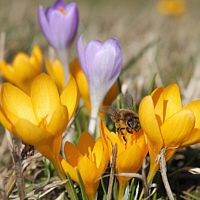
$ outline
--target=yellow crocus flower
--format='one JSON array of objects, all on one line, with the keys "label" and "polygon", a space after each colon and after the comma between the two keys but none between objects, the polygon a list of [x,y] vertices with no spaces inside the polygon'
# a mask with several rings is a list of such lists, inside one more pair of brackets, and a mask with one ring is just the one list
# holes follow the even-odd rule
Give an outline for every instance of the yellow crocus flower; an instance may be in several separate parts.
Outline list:
[{"label": "yellow crocus flower", "polygon": [[117,171],[116,172],[116,176],[119,182],[119,190],[118,199],[122,199],[124,195],[124,191],[126,184],[131,178],[132,177],[127,177],[117,176],[117,174],[126,173],[137,173],[137,172],[140,168],[142,166],[143,160],[146,156],[148,151],[148,148],[143,130],[141,128],[137,133],[133,130],[132,134],[128,133],[124,131],[123,132],[126,138],[127,142],[126,144],[121,134],[118,135],[118,133],[110,132],[105,125],[105,124],[101,119],[100,126],[101,136],[103,140],[104,144],[104,145],[108,147],[109,157],[111,161],[112,149],[112,143],[114,146],[116,142],[117,144],[116,166]]},{"label": "yellow crocus flower", "polygon": [[33,81],[36,77],[41,71],[42,67],[42,53],[39,47],[40,46],[35,45],[33,49],[31,57],[30,57],[26,54],[24,52],[20,52],[15,56],[13,60],[12,65],[9,64],[4,61],[0,61],[0,70],[2,73],[3,77],[13,84],[15,85],[29,95],[30,95],[31,86]]},{"label": "yellow crocus flower", "polygon": [[53,80],[49,76],[43,73],[36,77],[36,78],[33,82],[30,96],[29,96],[18,88],[9,83],[3,83],[1,90],[1,97],[0,116],[0,120],[4,127],[14,135],[19,138],[23,141],[29,144],[34,146],[41,154],[50,160],[53,164],[58,174],[61,179],[65,179],[65,175],[62,169],[60,164],[59,157],[61,147],[62,139],[62,134],[65,130],[70,120],[74,113],[77,106],[78,100],[78,88],[75,81],[72,77],[66,86],[60,96],[59,95],[57,88]]},{"label": "yellow crocus flower", "polygon": [[79,184],[78,176],[77,175],[76,168],[78,168],[82,178],[86,194],[88,196],[89,200],[91,200],[95,199],[95,194],[99,186],[99,182],[100,182],[99,178],[103,175],[107,167],[109,159],[107,147],[103,147],[103,143],[101,138],[98,138],[96,142],[93,138],[89,133],[85,131],[85,132],[82,133],[79,141],[77,147],[75,147],[72,143],[68,142],[65,143],[64,152],[66,157],[66,161],[60,156],[62,168],[67,171],[72,179]]},{"label": "yellow crocus flower", "polygon": [[184,0],[160,0],[157,5],[157,7],[160,12],[165,15],[173,15],[173,16],[182,14],[186,11],[186,7],[185,2]]},{"label": "yellow crocus flower", "polygon": [[159,168],[160,167],[155,158],[159,155],[162,148],[166,148],[166,153],[165,158],[167,162],[175,152],[184,147],[200,142],[200,101],[194,101],[182,108],[179,88],[177,84],[172,84],[165,88],[160,87],[153,91],[151,95],[145,97],[140,104],[139,109],[139,117],[141,126],[145,133],[146,134],[149,148],[150,160],[150,170],[148,176],[148,181],[150,182]]}]

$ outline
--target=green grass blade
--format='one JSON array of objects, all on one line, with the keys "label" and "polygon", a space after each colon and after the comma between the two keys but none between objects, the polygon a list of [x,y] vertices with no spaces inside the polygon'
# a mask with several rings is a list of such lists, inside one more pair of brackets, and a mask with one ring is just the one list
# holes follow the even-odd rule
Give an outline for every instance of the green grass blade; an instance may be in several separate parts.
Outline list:
[{"label": "green grass blade", "polygon": [[87,196],[86,195],[84,185],[79,171],[77,167],[76,169],[79,181],[81,191],[82,197],[83,200],[88,200]]},{"label": "green grass blade", "polygon": [[66,173],[66,175],[68,179],[70,186],[72,190],[73,196],[75,200],[79,200],[74,187],[73,182],[67,171],[65,171]]},{"label": "green grass blade", "polygon": [[102,177],[101,179],[101,185],[103,189],[104,193],[104,198],[102,199],[107,199],[107,193],[103,179]]},{"label": "green grass blade", "polygon": [[192,194],[185,191],[183,191],[183,194],[191,198],[196,200],[200,200],[200,198]]},{"label": "green grass blade", "polygon": [[151,94],[154,88],[156,75],[157,75],[157,72],[155,72],[155,73],[152,80],[150,88],[148,94],[149,96]]}]

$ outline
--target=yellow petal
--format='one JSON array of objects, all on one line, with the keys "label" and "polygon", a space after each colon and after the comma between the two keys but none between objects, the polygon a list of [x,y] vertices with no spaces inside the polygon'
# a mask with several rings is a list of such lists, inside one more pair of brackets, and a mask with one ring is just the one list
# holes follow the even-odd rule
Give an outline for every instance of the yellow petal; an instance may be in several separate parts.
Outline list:
[{"label": "yellow petal", "polygon": [[65,130],[67,126],[68,122],[68,111],[66,106],[62,105],[60,105],[60,107],[59,105],[53,114],[51,119],[46,129],[54,135],[57,136],[62,134]]},{"label": "yellow petal", "polygon": [[101,162],[103,155],[104,150],[103,145],[101,138],[98,138],[96,142],[95,143],[92,153],[94,155],[94,159],[97,167],[98,169]]},{"label": "yellow petal", "polygon": [[30,59],[28,55],[22,52],[19,52],[15,57],[13,60],[13,61],[12,65],[15,71],[15,76],[17,77],[15,77],[18,82],[26,82],[28,80],[33,79],[34,75],[34,69],[31,64],[30,61]]},{"label": "yellow petal", "polygon": [[[86,195],[89,196],[96,193],[97,190],[99,185],[99,181],[96,181],[99,172],[95,164],[91,160],[84,156],[85,157],[80,158],[79,162],[78,163],[78,168],[82,178],[84,184],[85,192],[86,190]],[[90,174],[87,173],[90,172]]]},{"label": "yellow petal", "polygon": [[49,132],[41,128],[36,126],[30,122],[25,119],[19,119],[16,124],[14,129],[15,135],[25,142],[34,146],[36,146],[48,143],[55,138],[54,137],[50,132]]},{"label": "yellow petal", "polygon": [[[116,161],[117,170],[117,174],[124,173],[135,173],[139,170],[141,166],[143,161],[143,157],[142,152],[139,146],[135,144],[131,146],[119,155],[117,156]],[[117,179],[120,181],[125,182],[131,179],[131,177],[123,177],[117,176]]]},{"label": "yellow petal", "polygon": [[4,61],[0,61],[0,69],[4,78],[10,82],[14,84],[16,84],[16,80],[17,82],[15,75],[15,71],[12,66],[8,64]]},{"label": "yellow petal", "polygon": [[103,152],[101,158],[101,160],[99,159],[100,160],[99,165],[97,161],[96,166],[98,167],[99,173],[98,177],[101,177],[103,175],[107,168],[109,160],[109,155],[107,147],[104,147]]},{"label": "yellow petal", "polygon": [[[101,136],[104,146],[108,148],[109,156],[109,158],[111,158],[112,152],[112,144],[113,144],[114,146],[116,142],[117,144],[117,154],[118,154],[124,151],[125,150],[125,146],[122,142],[122,141],[119,140],[119,136],[118,138],[115,133],[109,131],[105,125],[105,124],[102,119],[100,123],[100,130]],[[112,143],[111,145],[111,140],[112,142]]]},{"label": "yellow petal", "polygon": [[21,90],[14,86],[9,83],[5,83],[2,85],[1,92],[1,101],[3,109],[10,111],[12,113],[19,118],[23,118],[35,124],[37,124],[34,113],[31,100],[30,97],[23,92]]},{"label": "yellow petal", "polygon": [[[62,135],[61,135],[57,137],[52,137],[46,142],[48,143],[43,143],[42,145],[42,143],[39,145],[34,147],[42,154],[42,155],[48,159],[54,164],[56,164],[54,163],[59,161],[57,161],[58,159],[61,147],[62,139]],[[55,165],[54,166],[55,168]]]},{"label": "yellow petal", "polygon": [[63,67],[61,63],[58,59],[54,59],[56,60],[51,64],[48,57],[47,57],[45,61],[45,63],[46,69],[48,73],[53,79],[58,87],[60,92],[62,92],[64,88],[65,84],[64,75]]},{"label": "yellow petal", "polygon": [[88,132],[84,131],[81,135],[79,141],[77,145],[77,149],[79,150],[82,155],[89,155],[88,148],[89,147],[90,147],[90,151],[91,149],[92,151],[95,144],[95,140],[93,138]]},{"label": "yellow petal", "polygon": [[159,124],[160,127],[163,122],[163,94],[164,88],[162,86],[158,88],[153,91],[151,95],[153,101],[155,113],[157,120]]},{"label": "yellow petal", "polygon": [[79,182],[76,170],[68,163],[60,156],[60,160],[61,164],[62,167],[65,172],[67,171],[70,176],[72,179],[73,180],[77,183],[79,183]]},{"label": "yellow petal", "polygon": [[194,101],[190,103],[184,107],[182,108],[184,109],[188,109],[192,110],[193,113],[195,117],[195,128],[196,128],[200,129],[200,108],[199,110],[200,106],[200,100],[196,100],[198,101]]},{"label": "yellow petal", "polygon": [[71,143],[67,141],[64,146],[64,151],[67,162],[73,167],[77,167],[78,165],[78,160],[83,156],[77,148]]},{"label": "yellow petal", "polygon": [[165,121],[170,117],[177,112],[182,108],[181,101],[180,93],[179,88],[177,84],[172,84],[170,85],[164,89],[163,96],[164,94],[164,106],[163,117],[163,121]]},{"label": "yellow petal", "polygon": [[200,141],[200,130],[196,128],[185,138],[184,138],[181,144],[180,148],[181,148],[195,144],[199,143]]},{"label": "yellow petal", "polygon": [[11,122],[4,111],[1,105],[0,107],[0,121],[5,128],[10,132],[12,132],[12,123]]},{"label": "yellow petal", "polygon": [[187,109],[185,109],[178,112],[171,117],[167,119],[161,127],[161,130],[164,142],[164,146],[167,147],[178,147],[181,143],[181,141],[191,133],[194,127],[195,122],[195,118],[194,115],[191,110]]},{"label": "yellow petal", "polygon": [[32,52],[32,56],[30,57],[30,61],[29,61],[32,67],[34,76],[37,76],[40,72],[42,68],[42,54],[41,50],[38,45],[35,45]]},{"label": "yellow petal", "polygon": [[[145,158],[148,152],[148,147],[147,140],[144,133],[143,129],[140,129],[136,134],[135,133],[136,137],[135,143],[132,144],[135,144],[136,143],[140,148],[142,152],[143,156],[143,158]],[[134,136],[133,133],[131,136],[133,137]]]},{"label": "yellow petal", "polygon": [[66,106],[68,110],[69,122],[74,113],[76,109],[78,103],[79,97],[78,87],[74,78],[72,77],[71,77],[67,85],[62,92],[61,97],[60,95],[61,104]]},{"label": "yellow petal", "polygon": [[47,122],[48,123],[56,109],[60,104],[59,94],[56,86],[52,79],[47,75],[44,73],[42,73],[35,79],[32,85],[31,94],[31,98],[35,115],[38,122],[41,122],[42,120],[46,120]]},{"label": "yellow petal", "polygon": [[157,119],[155,115],[154,107],[153,102],[151,96],[146,96],[142,101],[140,104],[139,111],[139,117],[141,126],[147,136],[148,140],[148,145],[149,145],[151,150],[155,155],[159,154],[161,149],[163,145],[163,142],[159,126]]}]

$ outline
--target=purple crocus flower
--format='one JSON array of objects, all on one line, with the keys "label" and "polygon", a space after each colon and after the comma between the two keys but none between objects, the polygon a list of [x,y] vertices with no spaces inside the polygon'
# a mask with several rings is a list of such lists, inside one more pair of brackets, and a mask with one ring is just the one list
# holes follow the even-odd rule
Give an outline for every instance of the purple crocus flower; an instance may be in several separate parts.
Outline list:
[{"label": "purple crocus flower", "polygon": [[39,23],[42,31],[44,35],[48,41],[50,45],[54,47],[56,49],[60,49],[60,48],[64,49],[67,47],[71,46],[72,43],[76,35],[77,30],[79,22],[79,18],[78,9],[76,5],[76,3],[70,2],[69,1],[66,5],[62,0],[57,0],[53,7],[48,7],[44,14],[43,7],[39,5],[38,15]]},{"label": "purple crocus flower", "polygon": [[77,51],[80,64],[83,71],[87,79],[89,87],[90,94],[91,108],[91,112],[89,128],[89,132],[93,135],[95,130],[96,123],[96,119],[98,115],[98,111],[101,104],[106,94],[114,83],[118,77],[122,69],[123,59],[120,45],[117,39],[112,38],[103,43],[100,41],[93,40],[88,43],[84,50],[82,44],[82,36],[79,36],[77,43]]},{"label": "purple crocus flower", "polygon": [[73,42],[76,35],[79,22],[79,18],[78,9],[76,5],[76,3],[70,2],[69,1],[66,5],[62,0],[57,0],[53,7],[48,7],[44,13],[43,6],[39,6],[38,13],[38,17],[40,26],[43,33],[49,43],[56,51],[56,53],[62,64],[64,69],[65,82],[65,86],[68,82],[69,76],[68,61],[68,57],[70,48]]}]

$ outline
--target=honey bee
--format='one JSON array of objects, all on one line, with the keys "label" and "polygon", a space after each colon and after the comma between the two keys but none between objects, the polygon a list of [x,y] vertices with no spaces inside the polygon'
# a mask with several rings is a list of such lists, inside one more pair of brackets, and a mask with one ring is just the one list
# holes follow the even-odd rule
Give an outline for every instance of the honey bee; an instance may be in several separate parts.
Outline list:
[{"label": "honey bee", "polygon": [[128,109],[116,109],[115,107],[111,106],[104,106],[99,109],[100,112],[104,114],[109,115],[114,122],[118,133],[121,133],[126,144],[127,141],[125,136],[124,135],[122,130],[126,130],[128,133],[132,133],[133,130],[137,131],[135,132],[139,131],[140,127],[140,124],[138,116],[133,110],[133,99],[131,95],[129,94],[125,94],[123,99]]}]

